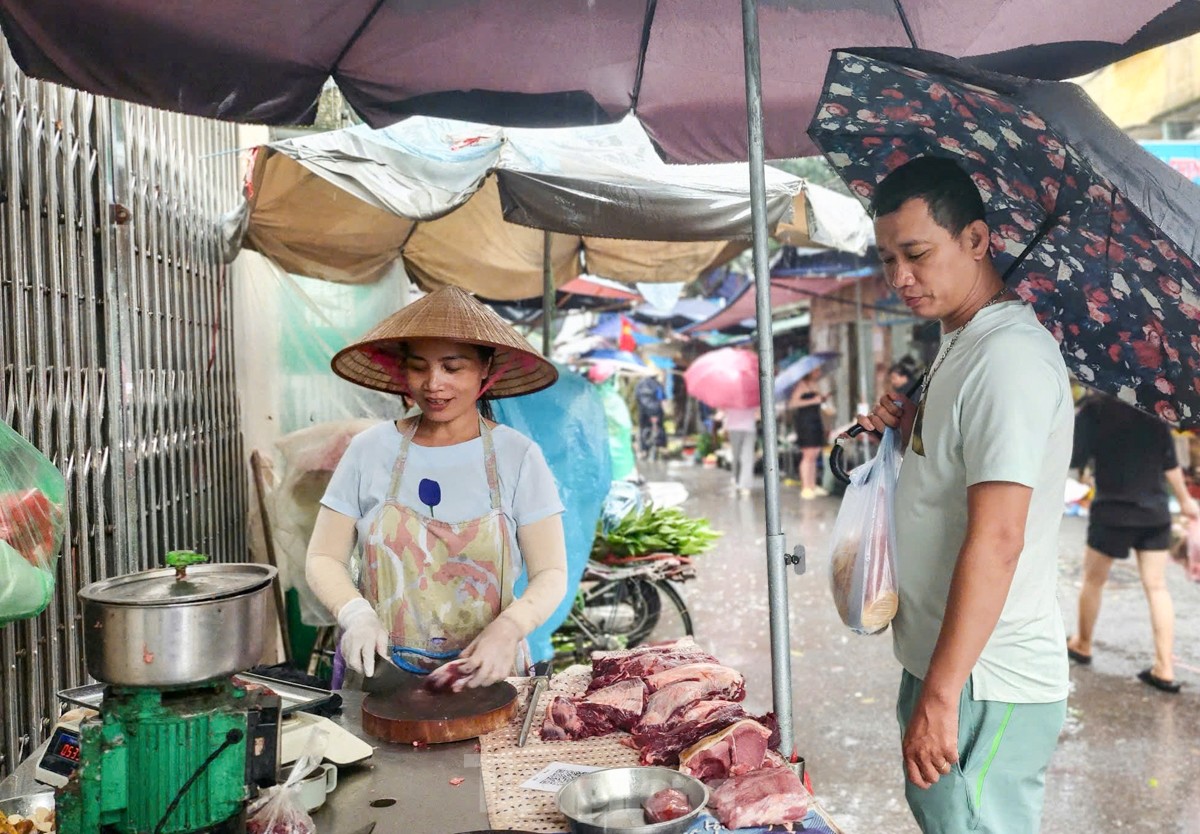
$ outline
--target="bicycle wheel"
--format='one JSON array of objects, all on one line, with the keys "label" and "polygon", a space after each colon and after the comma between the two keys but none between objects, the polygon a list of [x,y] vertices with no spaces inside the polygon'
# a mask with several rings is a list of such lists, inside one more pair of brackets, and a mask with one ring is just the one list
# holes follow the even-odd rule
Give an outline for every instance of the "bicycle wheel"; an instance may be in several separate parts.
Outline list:
[{"label": "bicycle wheel", "polygon": [[[642,639],[649,639],[655,642],[674,640],[686,636],[694,636],[693,622],[685,600],[676,583],[663,579],[649,583],[653,588],[656,595],[660,597],[659,606],[659,613],[654,626]],[[665,598],[668,604],[663,604],[660,598]]]},{"label": "bicycle wheel", "polygon": [[624,643],[626,647],[636,646],[646,638],[657,624],[661,609],[661,600],[651,581],[639,578],[629,578],[600,583],[592,594],[585,594],[584,613],[590,623],[599,631]]}]

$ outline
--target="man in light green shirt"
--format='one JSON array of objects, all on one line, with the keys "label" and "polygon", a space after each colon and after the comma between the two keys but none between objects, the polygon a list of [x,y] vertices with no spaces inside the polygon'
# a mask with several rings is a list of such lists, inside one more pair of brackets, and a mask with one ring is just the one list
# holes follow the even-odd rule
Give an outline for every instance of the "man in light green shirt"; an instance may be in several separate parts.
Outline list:
[{"label": "man in light green shirt", "polygon": [[900,427],[908,442],[895,497],[899,610],[893,623],[895,653],[904,668],[898,704],[909,804],[925,834],[1031,834],[1039,829],[1046,770],[1065,716],[1068,676],[1064,627],[1056,596],[1058,537],[1065,481],[1072,447],[1073,407],[1066,368],[1054,339],[1006,285],[992,263],[982,200],[968,175],[951,159],[924,157],[898,168],[879,185],[873,205],[878,246],[888,280],[915,315],[941,321],[944,336],[916,404],[884,398],[861,422],[869,428]]}]

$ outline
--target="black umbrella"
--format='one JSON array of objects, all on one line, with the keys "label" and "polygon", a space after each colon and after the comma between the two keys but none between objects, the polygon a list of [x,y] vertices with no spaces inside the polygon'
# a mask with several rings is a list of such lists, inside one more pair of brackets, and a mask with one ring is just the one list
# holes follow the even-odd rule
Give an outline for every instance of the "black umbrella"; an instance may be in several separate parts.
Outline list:
[{"label": "black umbrella", "polygon": [[1200,368],[1200,244],[1195,225],[1200,218],[1200,189],[1144,150],[1111,123],[1077,85],[985,73],[941,55],[907,50],[851,50],[834,53],[821,102],[809,132],[850,187],[866,203],[886,174],[913,157],[932,154],[952,157],[970,172],[986,203],[995,259],[1009,282],[1059,341],[1068,366],[1084,384],[1116,395],[1172,423],[1200,426],[1200,395],[1196,373]]}]

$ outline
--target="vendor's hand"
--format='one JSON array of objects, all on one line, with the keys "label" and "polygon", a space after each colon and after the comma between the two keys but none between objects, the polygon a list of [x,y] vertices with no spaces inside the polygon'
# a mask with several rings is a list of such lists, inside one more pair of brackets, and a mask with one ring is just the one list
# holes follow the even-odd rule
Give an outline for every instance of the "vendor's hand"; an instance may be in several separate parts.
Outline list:
[{"label": "vendor's hand", "polygon": [[898,394],[889,394],[882,396],[873,410],[868,414],[858,416],[857,423],[870,431],[881,433],[887,428],[900,428],[904,439],[910,435],[916,412],[916,405],[910,400]]},{"label": "vendor's hand", "polygon": [[350,668],[368,677],[372,677],[375,667],[375,656],[388,657],[389,635],[372,606],[361,596],[345,604],[338,614],[338,624],[343,630],[340,647],[344,660]]},{"label": "vendor's hand", "polygon": [[523,636],[515,623],[503,617],[499,617],[487,626],[462,652],[459,657],[459,661],[468,661],[471,674],[465,684],[472,688],[486,686],[497,682],[512,674],[518,646]]},{"label": "vendor's hand", "polygon": [[953,765],[959,760],[958,745],[958,709],[957,704],[926,697],[924,691],[919,698],[911,716],[903,739],[902,748],[905,770],[908,780],[921,789],[927,789],[939,781],[940,777],[950,773]]}]

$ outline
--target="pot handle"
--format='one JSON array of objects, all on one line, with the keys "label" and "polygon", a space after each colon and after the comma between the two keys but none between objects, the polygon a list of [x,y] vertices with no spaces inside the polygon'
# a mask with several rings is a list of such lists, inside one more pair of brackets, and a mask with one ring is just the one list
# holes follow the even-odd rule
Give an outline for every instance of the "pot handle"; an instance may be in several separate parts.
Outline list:
[{"label": "pot handle", "polygon": [[187,550],[169,551],[165,558],[166,566],[176,569],[176,579],[182,579],[186,577],[187,567],[197,564],[203,564],[209,562],[209,556],[193,551]]}]

